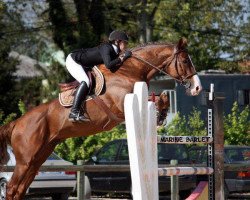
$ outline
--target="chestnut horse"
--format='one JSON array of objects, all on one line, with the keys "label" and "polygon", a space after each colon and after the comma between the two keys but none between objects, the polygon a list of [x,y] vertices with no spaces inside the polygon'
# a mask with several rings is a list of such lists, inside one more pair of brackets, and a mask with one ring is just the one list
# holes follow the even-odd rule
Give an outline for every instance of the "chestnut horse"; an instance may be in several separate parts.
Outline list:
[{"label": "chestnut horse", "polygon": [[[49,102],[36,107],[18,119],[4,126],[0,127],[0,165],[3,165],[8,159],[6,148],[8,144],[12,146],[16,159],[16,165],[11,179],[7,185],[7,200],[18,200],[23,199],[25,192],[33,180],[39,168],[42,164],[52,152],[56,145],[67,138],[92,135],[102,131],[109,130],[120,122],[117,120],[110,120],[106,112],[97,106],[95,102],[92,100],[86,102],[86,112],[90,118],[90,122],[78,123],[73,123],[68,120],[70,109],[61,106],[58,99]],[[169,75],[183,84],[190,81],[189,87],[186,91],[191,95],[198,95],[202,88],[194,67],[190,58],[185,48],[187,44],[186,40],[180,39],[177,45],[167,44],[149,44],[132,50],[133,56],[124,62],[114,73],[109,70],[102,64],[99,68],[105,78],[105,88],[103,92],[99,97],[105,103],[112,113],[120,119],[124,121],[124,98],[127,93],[132,93],[135,82],[144,81],[148,83],[152,76],[159,71]]]}]

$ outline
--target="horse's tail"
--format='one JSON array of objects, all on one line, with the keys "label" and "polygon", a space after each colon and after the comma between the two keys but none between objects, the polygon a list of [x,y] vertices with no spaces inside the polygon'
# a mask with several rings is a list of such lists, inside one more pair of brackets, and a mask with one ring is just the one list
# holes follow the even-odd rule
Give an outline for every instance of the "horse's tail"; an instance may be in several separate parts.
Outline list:
[{"label": "horse's tail", "polygon": [[1,165],[3,165],[7,163],[9,159],[9,155],[7,151],[7,146],[9,142],[10,144],[10,138],[13,128],[15,124],[15,121],[14,121],[0,127],[0,168],[1,170]]}]

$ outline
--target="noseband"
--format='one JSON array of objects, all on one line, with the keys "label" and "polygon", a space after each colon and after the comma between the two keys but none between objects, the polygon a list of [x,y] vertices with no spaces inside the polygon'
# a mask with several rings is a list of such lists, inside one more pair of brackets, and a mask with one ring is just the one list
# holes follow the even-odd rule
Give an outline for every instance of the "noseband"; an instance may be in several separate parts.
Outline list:
[{"label": "noseband", "polygon": [[[192,85],[188,82],[187,83],[187,79],[189,79],[195,75],[196,74],[197,74],[196,72],[183,78],[179,73],[178,67],[179,63],[178,58],[179,53],[184,52],[186,51],[184,50],[178,50],[180,51],[176,51],[170,58],[171,58],[170,62],[169,59],[168,59],[161,64],[162,65],[158,67],[147,61],[140,57],[136,55],[132,54],[132,58],[133,57],[145,63],[161,73],[165,75],[169,75],[170,74],[166,73],[166,69],[170,66],[173,61],[175,60],[175,68],[177,75],[178,73],[179,78],[171,77],[177,81],[186,88],[188,88]],[[194,67],[193,65],[192,63],[192,67]]]}]

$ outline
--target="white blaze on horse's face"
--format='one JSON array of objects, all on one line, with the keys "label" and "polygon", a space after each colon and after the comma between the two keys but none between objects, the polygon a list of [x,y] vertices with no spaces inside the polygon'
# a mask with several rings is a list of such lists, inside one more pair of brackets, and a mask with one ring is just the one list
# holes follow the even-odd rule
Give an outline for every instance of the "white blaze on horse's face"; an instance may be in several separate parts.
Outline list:
[{"label": "white blaze on horse's face", "polygon": [[191,77],[193,78],[190,79],[191,83],[191,87],[188,89],[191,90],[187,93],[190,93],[191,96],[195,96],[199,94],[202,90],[202,86],[199,78],[197,74]]}]

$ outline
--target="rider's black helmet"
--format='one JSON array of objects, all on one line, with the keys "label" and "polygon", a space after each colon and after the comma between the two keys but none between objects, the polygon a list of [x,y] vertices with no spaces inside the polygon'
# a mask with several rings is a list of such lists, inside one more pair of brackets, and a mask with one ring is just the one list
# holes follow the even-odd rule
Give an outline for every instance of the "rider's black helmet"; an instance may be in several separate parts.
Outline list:
[{"label": "rider's black helmet", "polygon": [[111,32],[109,36],[109,41],[119,40],[128,42],[129,39],[126,33],[122,31],[114,30],[116,31]]}]

